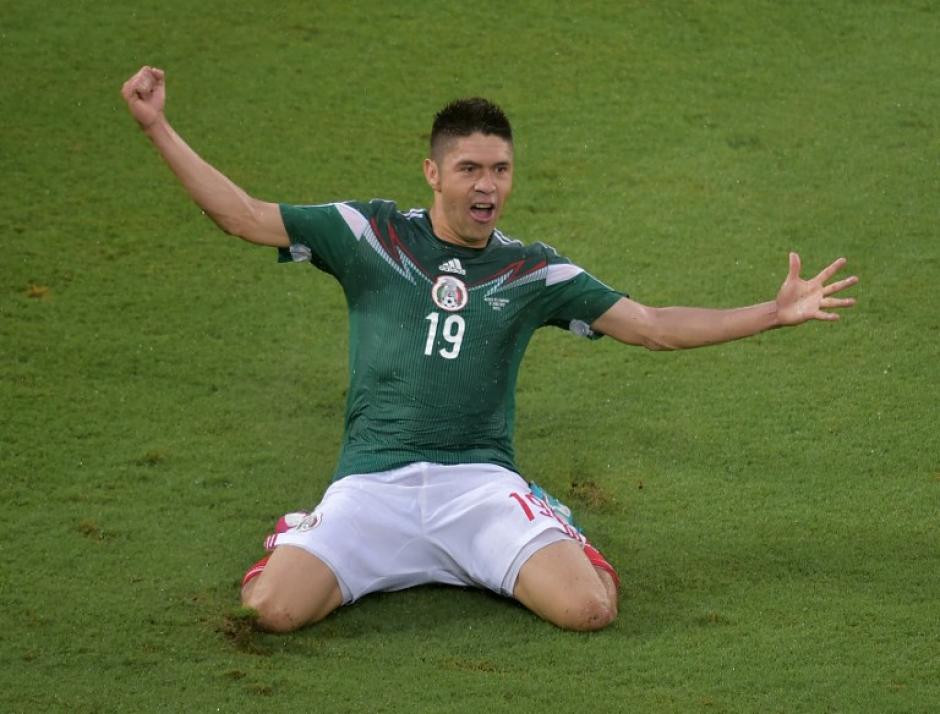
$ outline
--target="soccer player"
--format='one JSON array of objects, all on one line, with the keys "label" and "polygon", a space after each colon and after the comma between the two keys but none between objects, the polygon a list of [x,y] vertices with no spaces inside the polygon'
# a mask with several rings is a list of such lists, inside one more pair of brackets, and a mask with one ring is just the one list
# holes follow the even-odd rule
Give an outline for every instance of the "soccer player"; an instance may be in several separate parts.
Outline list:
[{"label": "soccer player", "polygon": [[833,296],[858,281],[854,276],[830,283],[845,261],[841,257],[808,281],[800,278],[800,258],[791,252],[788,274],[774,300],[730,310],[645,306],[608,287],[543,243],[524,245],[496,229],[514,183],[513,139],[509,121],[498,107],[482,99],[457,100],[436,114],[423,173],[434,196],[430,209],[401,212],[388,200],[293,206],[255,200],[201,158],[173,131],[164,114],[165,72],[144,66],[121,89],[131,113],[194,200],[224,231],[260,245],[277,247],[281,261],[308,262],[337,279],[344,291],[349,309],[350,376],[343,445],[332,483],[315,510],[285,515],[266,542],[272,553],[250,569],[243,580],[242,603],[257,610],[259,627],[284,632],[318,621],[337,608],[372,592],[395,590],[431,582],[486,588],[513,598],[543,618],[565,629],[596,630],[616,617],[618,580],[615,570],[572,523],[567,508],[516,473],[512,442],[515,381],[525,347],[537,327],[554,324],[586,337],[606,335],[624,343],[659,350],[692,348],[741,338],[774,328],[839,317],[828,309],[852,306],[855,300]]}]

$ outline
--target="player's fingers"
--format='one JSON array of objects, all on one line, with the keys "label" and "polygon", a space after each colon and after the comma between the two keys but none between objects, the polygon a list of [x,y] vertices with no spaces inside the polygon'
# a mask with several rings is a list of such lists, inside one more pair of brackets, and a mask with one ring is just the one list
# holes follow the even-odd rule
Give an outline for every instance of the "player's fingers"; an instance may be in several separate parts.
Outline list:
[{"label": "player's fingers", "polygon": [[136,93],[142,98],[151,93],[153,89],[155,82],[152,72],[149,71],[141,74],[136,85]]},{"label": "player's fingers", "polygon": [[846,258],[840,257],[824,269],[816,276],[815,280],[824,283],[826,282],[842,268],[846,263]]},{"label": "player's fingers", "polygon": [[813,315],[814,319],[828,321],[835,321],[840,319],[840,316],[836,313],[825,312],[820,310]]},{"label": "player's fingers", "polygon": [[151,93],[156,81],[162,81],[163,72],[147,66],[143,66],[130,78],[126,81],[122,87],[122,94],[127,101],[131,101],[135,98],[144,98]]},{"label": "player's fingers", "polygon": [[134,94],[138,82],[141,75],[145,68],[142,68],[123,83],[122,88],[122,94],[126,100],[130,100]]},{"label": "player's fingers", "polygon": [[845,289],[857,283],[859,278],[856,276],[851,276],[847,278],[831,284],[824,287],[824,295],[830,295]]},{"label": "player's fingers", "polygon": [[801,267],[801,260],[799,254],[795,252],[789,252],[789,263],[788,280],[795,280],[799,279]]},{"label": "player's fingers", "polygon": [[853,298],[825,298],[820,302],[820,307],[828,309],[831,308],[837,308],[850,307],[856,305],[856,300]]},{"label": "player's fingers", "polygon": [[130,102],[141,98],[140,82],[136,77],[126,81],[122,88],[122,95],[126,101]]}]

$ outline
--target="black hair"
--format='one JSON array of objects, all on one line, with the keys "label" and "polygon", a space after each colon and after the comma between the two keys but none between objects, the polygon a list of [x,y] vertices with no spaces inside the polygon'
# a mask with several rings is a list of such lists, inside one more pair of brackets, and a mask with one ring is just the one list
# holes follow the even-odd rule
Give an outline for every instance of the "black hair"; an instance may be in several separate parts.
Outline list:
[{"label": "black hair", "polygon": [[451,139],[469,136],[477,132],[487,135],[497,135],[512,144],[512,130],[508,118],[500,107],[484,98],[474,97],[451,101],[435,115],[430,138],[430,144],[432,156],[437,154],[443,142]]}]

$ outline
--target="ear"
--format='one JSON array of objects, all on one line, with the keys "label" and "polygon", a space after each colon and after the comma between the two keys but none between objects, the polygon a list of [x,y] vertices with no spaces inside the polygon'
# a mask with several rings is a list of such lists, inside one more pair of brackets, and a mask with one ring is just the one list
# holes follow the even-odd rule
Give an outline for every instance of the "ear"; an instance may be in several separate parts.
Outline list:
[{"label": "ear", "polygon": [[436,192],[440,192],[440,173],[436,162],[430,158],[426,158],[423,165],[424,175],[429,186]]}]

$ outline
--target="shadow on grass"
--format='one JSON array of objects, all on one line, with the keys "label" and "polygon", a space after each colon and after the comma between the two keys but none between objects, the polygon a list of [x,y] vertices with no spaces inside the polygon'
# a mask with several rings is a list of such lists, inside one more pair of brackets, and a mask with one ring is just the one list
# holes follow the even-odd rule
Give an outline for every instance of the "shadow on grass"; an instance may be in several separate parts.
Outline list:
[{"label": "shadow on grass", "polygon": [[355,603],[338,609],[322,621],[286,635],[271,634],[257,628],[257,613],[250,608],[236,607],[223,612],[215,628],[237,651],[247,654],[266,656],[282,650],[273,643],[288,641],[295,638],[300,641],[312,640],[318,642],[352,640],[378,635],[383,636],[421,632],[433,637],[435,633],[451,633],[455,631],[506,627],[521,620],[531,627],[530,619],[538,623],[539,619],[515,601],[486,591],[441,585],[427,585],[396,592],[372,594]]}]

